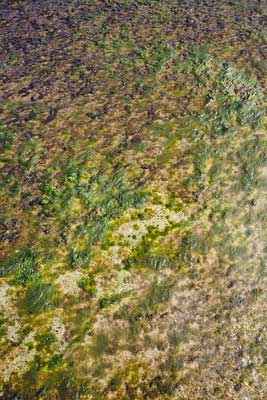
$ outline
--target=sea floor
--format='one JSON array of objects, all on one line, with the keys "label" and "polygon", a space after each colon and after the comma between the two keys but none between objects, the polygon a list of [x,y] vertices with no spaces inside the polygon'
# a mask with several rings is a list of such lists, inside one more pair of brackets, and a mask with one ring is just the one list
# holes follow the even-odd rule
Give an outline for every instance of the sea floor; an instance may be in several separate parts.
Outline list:
[{"label": "sea floor", "polygon": [[1,0],[0,5],[0,360],[0,400],[267,400],[267,15],[267,1],[165,0]]}]

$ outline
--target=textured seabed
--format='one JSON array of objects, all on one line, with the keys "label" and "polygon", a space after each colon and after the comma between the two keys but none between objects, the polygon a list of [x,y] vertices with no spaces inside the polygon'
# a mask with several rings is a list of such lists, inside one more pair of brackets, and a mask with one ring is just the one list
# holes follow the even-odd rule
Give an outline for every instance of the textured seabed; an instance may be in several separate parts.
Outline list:
[{"label": "textured seabed", "polygon": [[267,400],[267,192],[267,1],[161,0],[1,0],[0,5],[0,170],[0,399],[29,400]]}]

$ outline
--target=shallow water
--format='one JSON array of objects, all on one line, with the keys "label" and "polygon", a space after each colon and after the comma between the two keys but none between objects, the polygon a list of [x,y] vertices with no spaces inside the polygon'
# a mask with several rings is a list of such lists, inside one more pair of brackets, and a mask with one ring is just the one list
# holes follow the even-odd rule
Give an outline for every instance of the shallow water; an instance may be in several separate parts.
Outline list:
[{"label": "shallow water", "polygon": [[3,1],[0,6],[0,78],[1,82],[0,131],[1,204],[0,221],[0,399],[87,399],[156,400],[197,399],[266,399],[267,332],[266,327],[267,252],[266,183],[267,168],[266,109],[267,1],[158,1],[154,0],[94,1]]}]

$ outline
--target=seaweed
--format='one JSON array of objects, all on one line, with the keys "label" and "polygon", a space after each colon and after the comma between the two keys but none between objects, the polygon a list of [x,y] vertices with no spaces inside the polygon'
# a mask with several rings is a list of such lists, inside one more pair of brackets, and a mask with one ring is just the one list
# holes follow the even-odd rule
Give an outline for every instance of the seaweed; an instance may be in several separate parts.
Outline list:
[{"label": "seaweed", "polygon": [[106,308],[109,307],[109,306],[119,302],[124,298],[129,295],[129,292],[127,291],[125,292],[117,293],[117,294],[115,293],[109,296],[103,297],[98,300],[98,304],[100,309]]},{"label": "seaweed", "polygon": [[103,332],[100,332],[93,336],[93,340],[90,351],[91,351],[91,354],[96,358],[102,357],[103,355],[109,351],[110,345],[110,341],[108,336]]},{"label": "seaweed", "polygon": [[45,2],[25,0],[0,4],[3,58],[0,70],[4,72],[0,130],[1,208],[0,226],[1,256],[0,267],[2,312],[0,316],[1,350],[0,397],[20,400],[145,399],[263,397],[265,389],[262,377],[266,373],[264,298],[266,283],[266,160],[266,44],[264,4],[230,1],[179,2],[155,0],[77,1],[71,7],[67,1]]},{"label": "seaweed", "polygon": [[52,332],[48,331],[47,332],[40,334],[36,335],[35,338],[38,344],[36,345],[36,349],[39,350],[46,349],[56,342],[56,338],[54,334]]},{"label": "seaweed", "polygon": [[6,150],[10,150],[16,139],[16,135],[14,129],[7,126],[4,123],[0,122],[0,150],[4,151]]},{"label": "seaweed", "polygon": [[55,290],[51,284],[44,283],[42,279],[38,277],[27,284],[25,296],[22,301],[22,306],[24,310],[28,313],[33,314],[42,312],[51,309],[56,303],[56,297]]},{"label": "seaweed", "polygon": [[33,279],[36,274],[35,269],[39,255],[37,251],[28,247],[23,247],[21,250],[8,257],[1,261],[0,266],[0,276],[4,276],[15,273],[15,282],[18,283],[25,284],[29,280]]},{"label": "seaweed", "polygon": [[83,276],[77,283],[78,287],[85,291],[90,297],[94,296],[97,292],[96,282],[94,278],[89,274],[86,275],[88,276]]}]

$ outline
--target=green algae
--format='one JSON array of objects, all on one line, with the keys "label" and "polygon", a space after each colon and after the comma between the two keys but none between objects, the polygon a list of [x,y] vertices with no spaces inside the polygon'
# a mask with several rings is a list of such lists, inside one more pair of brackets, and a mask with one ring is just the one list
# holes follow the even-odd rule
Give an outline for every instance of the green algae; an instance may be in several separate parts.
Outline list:
[{"label": "green algae", "polygon": [[34,267],[36,266],[38,258],[38,252],[27,247],[21,249],[21,250],[10,257],[1,261],[0,268],[0,276],[5,276],[14,273],[16,274],[15,278],[15,282],[25,284],[28,280],[32,279],[35,274]]},{"label": "green algae", "polygon": [[116,303],[120,302],[123,298],[128,296],[129,294],[129,292],[121,292],[123,293],[113,294],[107,297],[103,297],[98,300],[98,302],[100,309],[106,308]]},{"label": "green algae", "polygon": [[[0,223],[4,250],[0,268],[1,282],[7,284],[6,312],[21,324],[26,336],[33,330],[34,338],[26,346],[37,353],[25,365],[26,373],[15,372],[3,387],[3,398],[40,399],[163,399],[264,398],[265,385],[252,377],[265,375],[266,356],[262,350],[266,343],[263,326],[264,316],[265,214],[265,164],[266,160],[264,92],[254,67],[244,68],[252,61],[237,55],[240,49],[262,48],[263,42],[258,37],[239,45],[192,46],[177,40],[184,32],[177,18],[179,5],[160,1],[106,2],[97,10],[93,25],[81,24],[66,52],[70,58],[58,68],[55,85],[67,81],[72,91],[70,100],[65,96],[62,102],[54,92],[55,100],[10,100],[3,106],[6,123],[0,126],[1,165],[5,168],[1,185],[4,215]],[[13,365],[5,354],[16,349],[15,323],[10,325],[3,313],[3,357],[5,365]],[[178,223],[151,208],[156,205],[175,213],[183,212],[186,217]],[[65,278],[64,285],[76,290],[57,293],[56,279]],[[15,112],[20,114],[20,129],[9,127]],[[135,9],[127,23],[116,25],[125,11],[131,12]],[[156,215],[167,223],[161,231],[155,221]],[[130,238],[122,229],[132,222]],[[95,70],[82,60],[85,53]],[[50,108],[59,105],[58,113],[50,112]],[[23,341],[16,347],[23,355]],[[14,68],[15,62],[7,63],[6,68]],[[226,42],[233,33],[225,32]],[[67,275],[67,270],[81,275]],[[16,216],[18,223],[11,223]],[[19,90],[23,82],[17,82]]]},{"label": "green algae", "polygon": [[36,340],[38,343],[36,347],[37,350],[47,349],[47,347],[51,346],[51,344],[55,343],[56,339],[55,335],[52,333],[48,331],[48,332],[40,334],[41,335],[36,335]]},{"label": "green algae", "polygon": [[53,286],[50,284],[44,283],[40,277],[38,277],[32,281],[28,283],[26,290],[25,296],[22,302],[22,306],[25,311],[31,314],[38,313],[49,309],[55,305],[56,301],[55,292]]},{"label": "green algae", "polygon": [[103,332],[104,333],[99,333],[96,335],[94,337],[92,345],[91,350],[92,355],[96,358],[98,358],[102,356],[109,351],[110,347],[110,341],[108,336]]},{"label": "green algae", "polygon": [[167,301],[170,297],[170,290],[171,286],[172,286],[170,282],[164,282],[160,283],[154,282],[151,286],[144,300],[144,301],[141,302],[140,307],[144,309],[146,313],[150,312],[156,308],[159,305]]},{"label": "green algae", "polygon": [[88,274],[88,275],[81,278],[77,283],[78,287],[84,290],[90,297],[95,295],[97,293],[96,282],[92,276]]},{"label": "green algae", "polygon": [[[0,125],[0,144],[1,148],[3,151],[8,150],[10,150],[16,139],[16,135],[14,129],[11,129],[5,125],[1,122]],[[1,157],[2,159],[2,155],[1,153]]]},{"label": "green algae", "polygon": [[[105,236],[108,231],[110,222],[122,214],[125,209],[132,207],[141,207],[149,196],[142,189],[138,189],[127,187],[125,180],[125,172],[118,170],[111,177],[98,174],[91,174],[85,181],[83,170],[77,165],[71,165],[66,167],[65,173],[61,181],[63,185],[60,189],[52,184],[45,184],[42,188],[44,194],[42,203],[46,209],[51,211],[57,215],[65,208],[67,213],[71,212],[74,199],[80,201],[80,210],[84,210],[86,223],[77,226],[74,232],[77,242],[71,249],[68,257],[68,261],[71,267],[86,267],[89,263],[91,259],[91,248]],[[66,221],[66,214],[59,216],[64,228]],[[83,238],[83,244],[79,246],[78,238]]]},{"label": "green algae", "polygon": [[7,323],[6,325],[7,320],[4,315],[1,314],[0,317],[0,331],[1,339],[5,337],[8,332],[7,331]]}]

